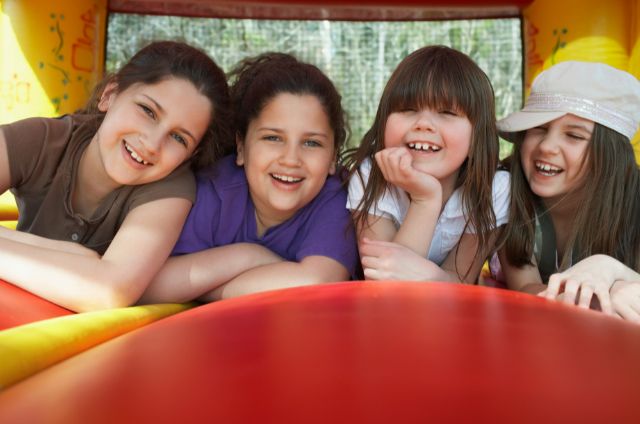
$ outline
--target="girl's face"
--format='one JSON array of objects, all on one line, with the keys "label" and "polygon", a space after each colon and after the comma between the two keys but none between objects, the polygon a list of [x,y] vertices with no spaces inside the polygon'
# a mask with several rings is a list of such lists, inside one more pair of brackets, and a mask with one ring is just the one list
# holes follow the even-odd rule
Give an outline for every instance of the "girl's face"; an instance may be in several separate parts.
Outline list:
[{"label": "girl's face", "polygon": [[169,78],[153,85],[135,84],[121,92],[116,92],[115,86],[107,87],[98,106],[106,115],[96,135],[100,157],[106,173],[115,186],[144,184],[162,179],[169,174],[192,155],[209,126],[212,106],[209,100],[197,90],[193,84],[183,79]]},{"label": "girl's face", "polygon": [[427,173],[442,181],[457,178],[459,169],[468,155],[470,147],[472,132],[472,124],[462,111],[444,110],[440,111],[425,108],[420,110],[408,110],[391,113],[387,119],[384,140],[385,148],[398,147],[405,147],[411,152],[413,159],[413,167],[420,171]]},{"label": "girl's face", "polygon": [[323,106],[314,95],[296,95],[288,93],[280,93],[268,102],[261,111],[260,115],[249,123],[245,139],[237,141],[237,164],[244,167],[252,199],[256,209],[259,233],[290,218],[300,209],[312,201],[322,188],[328,175],[335,173],[335,161],[334,134]]},{"label": "girl's face", "polygon": [[521,161],[524,174],[533,193],[544,199],[553,200],[559,196],[563,196],[579,188],[585,172],[584,160],[594,127],[594,122],[569,114],[541,126],[528,130],[521,146]]}]

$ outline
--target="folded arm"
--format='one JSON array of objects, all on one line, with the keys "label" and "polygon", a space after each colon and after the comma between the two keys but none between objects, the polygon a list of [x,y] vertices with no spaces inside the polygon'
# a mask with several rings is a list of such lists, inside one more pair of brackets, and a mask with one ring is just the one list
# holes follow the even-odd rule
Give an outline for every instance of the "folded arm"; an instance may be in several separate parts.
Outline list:
[{"label": "folded arm", "polygon": [[345,267],[337,261],[325,256],[308,256],[299,262],[285,261],[253,268],[241,274],[227,283],[201,297],[201,300],[210,301],[235,297],[270,290],[332,282],[344,281],[349,279],[349,273]]},{"label": "folded arm", "polygon": [[501,249],[498,253],[500,261],[500,265],[505,276],[506,284],[509,289],[537,295],[546,289],[546,285],[543,283],[534,258],[532,258],[533,264],[531,265],[525,265],[522,267],[517,267],[508,262],[505,249]]},{"label": "folded arm", "polygon": [[196,298],[231,280],[246,271],[259,266],[281,262],[281,258],[270,250],[260,245],[248,243],[238,243],[229,245],[212,248],[198,252],[169,258],[147,289],[140,300],[141,303],[178,302],[188,301]]},{"label": "folded arm", "polygon": [[76,311],[85,311],[128,306],[135,303],[168,256],[177,238],[191,205],[187,199],[169,198],[147,203],[137,207],[129,213],[104,255],[100,256],[80,246],[72,246],[68,243],[54,241],[32,235],[19,241],[14,238],[0,237],[0,278],[64,307]]}]

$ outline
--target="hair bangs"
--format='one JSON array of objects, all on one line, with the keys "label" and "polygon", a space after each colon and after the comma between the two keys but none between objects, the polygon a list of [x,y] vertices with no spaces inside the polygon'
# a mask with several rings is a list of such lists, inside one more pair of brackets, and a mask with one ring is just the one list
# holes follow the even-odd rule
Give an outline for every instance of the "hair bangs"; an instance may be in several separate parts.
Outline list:
[{"label": "hair bangs", "polygon": [[427,108],[434,110],[449,110],[464,114],[469,117],[477,115],[477,103],[472,100],[478,97],[473,88],[477,81],[470,81],[469,70],[464,64],[445,56],[441,57],[433,57],[440,55],[435,54],[426,59],[429,63],[424,64],[426,58],[422,57],[420,62],[406,68],[395,77],[396,81],[391,85],[392,89],[389,93],[389,113],[412,109],[419,110]]}]

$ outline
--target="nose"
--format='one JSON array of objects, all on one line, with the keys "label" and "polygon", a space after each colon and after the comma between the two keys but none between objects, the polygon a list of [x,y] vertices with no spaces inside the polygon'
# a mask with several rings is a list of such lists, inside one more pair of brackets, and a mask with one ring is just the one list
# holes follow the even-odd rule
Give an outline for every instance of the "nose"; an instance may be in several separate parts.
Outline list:
[{"label": "nose", "polygon": [[414,129],[419,130],[433,131],[435,128],[433,117],[431,110],[423,109],[416,114],[416,118],[414,124]]},{"label": "nose", "polygon": [[280,157],[280,163],[285,166],[294,167],[300,166],[301,163],[299,147],[297,143],[287,143]]},{"label": "nose", "polygon": [[141,136],[141,142],[148,155],[154,156],[158,153],[161,148],[165,135],[160,128],[156,128],[148,130],[142,138]]},{"label": "nose", "polygon": [[555,137],[553,131],[547,131],[542,137],[539,142],[538,147],[541,152],[551,154],[555,154],[559,152],[559,145],[557,141],[557,137]]}]

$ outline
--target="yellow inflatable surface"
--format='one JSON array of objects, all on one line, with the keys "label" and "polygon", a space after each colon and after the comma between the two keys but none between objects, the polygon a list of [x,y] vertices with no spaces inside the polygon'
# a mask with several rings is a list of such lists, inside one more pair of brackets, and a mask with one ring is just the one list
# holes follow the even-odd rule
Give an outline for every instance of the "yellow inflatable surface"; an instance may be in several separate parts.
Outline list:
[{"label": "yellow inflatable surface", "polygon": [[17,220],[18,216],[18,211],[15,199],[11,193],[8,191],[0,195],[0,221],[10,220]]},{"label": "yellow inflatable surface", "polygon": [[160,319],[191,308],[195,304],[159,304],[129,307],[111,310],[83,313],[49,319],[8,329],[0,332],[0,390],[52,365],[103,342]]}]

